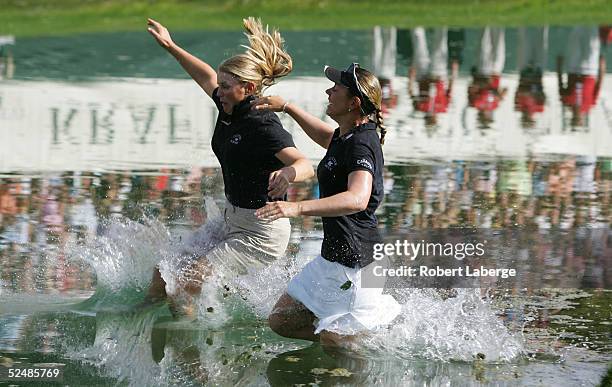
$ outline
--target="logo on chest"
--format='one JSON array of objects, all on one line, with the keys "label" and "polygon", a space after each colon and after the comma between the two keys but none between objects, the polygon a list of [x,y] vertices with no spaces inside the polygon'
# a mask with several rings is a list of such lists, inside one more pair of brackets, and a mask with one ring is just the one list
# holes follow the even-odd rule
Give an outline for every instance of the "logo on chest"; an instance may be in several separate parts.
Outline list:
[{"label": "logo on chest", "polygon": [[337,160],[335,159],[336,158],[332,156],[328,158],[327,158],[324,163],[324,167],[330,171],[332,171],[337,165]]},{"label": "logo on chest", "polygon": [[235,145],[239,144],[242,139],[241,135],[240,134],[236,134],[232,136],[229,141],[230,141],[230,143]]}]

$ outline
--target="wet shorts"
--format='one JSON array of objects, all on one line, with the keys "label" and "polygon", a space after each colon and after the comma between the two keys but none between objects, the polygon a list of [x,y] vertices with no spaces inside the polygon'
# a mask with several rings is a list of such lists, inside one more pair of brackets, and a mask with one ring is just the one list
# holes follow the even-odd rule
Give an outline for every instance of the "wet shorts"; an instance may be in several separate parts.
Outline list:
[{"label": "wet shorts", "polygon": [[224,237],[218,244],[204,255],[216,270],[220,268],[222,272],[234,274],[243,274],[264,268],[283,255],[288,245],[291,228],[289,219],[283,218],[273,221],[260,220],[254,215],[255,209],[246,209],[234,206],[226,201],[226,207],[223,213],[224,226]]}]

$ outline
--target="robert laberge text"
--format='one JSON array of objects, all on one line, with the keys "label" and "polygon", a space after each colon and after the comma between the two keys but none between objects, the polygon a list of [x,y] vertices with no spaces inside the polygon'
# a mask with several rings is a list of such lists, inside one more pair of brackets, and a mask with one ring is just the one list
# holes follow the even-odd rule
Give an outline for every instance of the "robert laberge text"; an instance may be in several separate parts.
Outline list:
[{"label": "robert laberge text", "polygon": [[507,278],[516,276],[516,269],[498,268],[488,268],[481,266],[477,268],[473,268],[469,266],[454,268],[443,268],[439,266],[431,267],[422,265],[418,267],[401,266],[396,268],[384,268],[381,266],[375,266],[372,273],[376,276],[393,277],[496,277]]}]

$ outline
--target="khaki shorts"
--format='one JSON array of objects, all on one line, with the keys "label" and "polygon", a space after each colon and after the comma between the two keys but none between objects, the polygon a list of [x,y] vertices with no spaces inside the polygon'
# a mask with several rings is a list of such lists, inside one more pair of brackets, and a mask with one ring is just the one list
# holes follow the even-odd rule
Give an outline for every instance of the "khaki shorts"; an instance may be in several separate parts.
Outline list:
[{"label": "khaki shorts", "polygon": [[278,258],[284,255],[289,241],[291,228],[289,219],[283,218],[272,221],[259,220],[254,214],[256,210],[236,207],[226,201],[226,207],[224,211],[224,216],[226,236],[222,241],[205,255],[206,259],[211,263],[215,271],[221,270],[222,274],[228,273],[232,275],[243,274],[266,267]]}]

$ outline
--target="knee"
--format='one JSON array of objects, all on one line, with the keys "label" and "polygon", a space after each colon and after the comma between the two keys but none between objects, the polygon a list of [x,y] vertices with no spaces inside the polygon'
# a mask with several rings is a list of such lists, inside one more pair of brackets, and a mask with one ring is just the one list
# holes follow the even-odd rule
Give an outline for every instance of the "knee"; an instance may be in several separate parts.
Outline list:
[{"label": "knee", "polygon": [[322,331],[319,335],[319,340],[321,345],[325,348],[333,349],[337,349],[345,346],[346,342],[345,344],[343,341],[343,336],[329,331]]},{"label": "knee", "polygon": [[179,280],[179,285],[182,291],[183,291],[192,297],[199,297],[204,282],[211,274],[211,269],[204,257],[201,258],[182,269]]},{"label": "knee", "polygon": [[190,296],[195,298],[199,297],[202,290],[202,284],[197,282],[188,282],[183,284],[182,289],[182,290]]},{"label": "knee", "polygon": [[164,284],[165,286],[165,282],[158,267],[155,267],[153,271],[152,279],[152,283],[157,285],[160,284]]},{"label": "knee", "polygon": [[286,319],[284,318],[283,318],[282,314],[272,312],[268,317],[268,324],[271,330],[278,334],[279,335],[287,337],[286,336],[286,331],[285,327],[286,323]]},{"label": "knee", "polygon": [[180,297],[173,296],[168,298],[168,306],[171,313],[174,318],[187,317],[195,317],[196,311],[194,304]]}]

